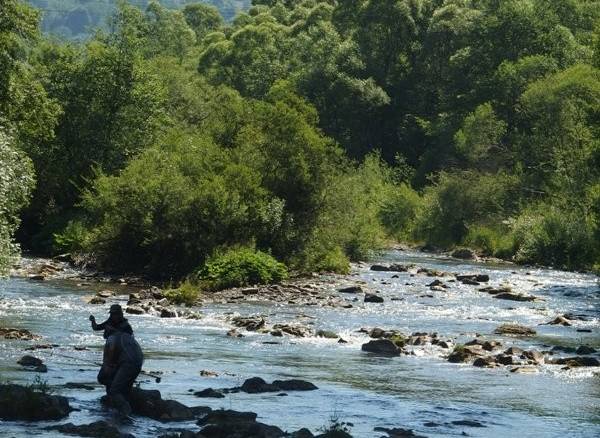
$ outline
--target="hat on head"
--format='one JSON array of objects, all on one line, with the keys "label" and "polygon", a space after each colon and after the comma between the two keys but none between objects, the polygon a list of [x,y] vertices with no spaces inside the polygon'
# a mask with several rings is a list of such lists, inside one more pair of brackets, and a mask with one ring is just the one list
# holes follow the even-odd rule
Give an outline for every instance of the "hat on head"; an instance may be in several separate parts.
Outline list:
[{"label": "hat on head", "polygon": [[112,304],[109,311],[110,314],[121,314],[122,316],[123,312],[122,307],[118,304]]}]

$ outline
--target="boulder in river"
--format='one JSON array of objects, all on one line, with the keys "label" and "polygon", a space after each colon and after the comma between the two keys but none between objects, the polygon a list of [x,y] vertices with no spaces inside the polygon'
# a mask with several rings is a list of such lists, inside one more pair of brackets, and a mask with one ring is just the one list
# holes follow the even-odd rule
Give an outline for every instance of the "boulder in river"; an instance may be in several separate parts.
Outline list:
[{"label": "boulder in river", "polygon": [[177,316],[177,312],[174,310],[166,308],[161,308],[160,311],[160,317],[163,318],[176,318]]},{"label": "boulder in river", "polygon": [[192,409],[174,400],[163,400],[158,390],[145,390],[138,388],[133,388],[130,394],[130,402],[132,409],[135,414],[148,417],[162,422],[181,421],[188,421],[194,419],[195,416]]},{"label": "boulder in river", "polygon": [[287,436],[284,432],[277,427],[264,424],[256,421],[257,414],[250,412],[238,412],[230,410],[216,410],[211,412],[203,418],[198,421],[198,424],[204,427],[197,436],[208,438],[276,438]]},{"label": "boulder in river", "polygon": [[278,330],[289,335],[297,337],[307,337],[311,335],[311,330],[307,327],[301,325],[295,324],[275,324],[273,327],[274,330]]},{"label": "boulder in river", "polygon": [[291,379],[289,380],[274,380],[273,385],[283,391],[311,391],[316,390],[319,388],[310,382],[298,379]]},{"label": "boulder in river", "polygon": [[265,380],[259,377],[253,377],[245,381],[240,388],[243,392],[251,394],[263,393],[270,392],[279,392],[280,389],[276,386],[272,384],[268,384]]},{"label": "boulder in river", "polygon": [[47,366],[38,358],[29,355],[25,355],[20,359],[16,362],[26,368],[27,371],[31,371],[41,373],[47,373]]},{"label": "boulder in river", "polygon": [[522,294],[509,292],[502,292],[504,293],[500,293],[493,295],[493,298],[498,299],[523,302],[529,302],[534,301],[538,298],[537,297],[529,295]]},{"label": "boulder in river", "polygon": [[537,332],[533,329],[521,325],[515,324],[503,324],[496,328],[494,333],[502,335],[523,336],[534,336]]},{"label": "boulder in river", "polygon": [[128,306],[126,309],[126,313],[129,314],[137,315],[141,315],[146,313],[146,311],[140,307],[134,306]]},{"label": "boulder in river", "polygon": [[478,357],[485,356],[486,353],[480,345],[472,345],[468,346],[462,345],[457,345],[452,352],[448,357],[448,361],[454,363],[468,362]]},{"label": "boulder in river", "polygon": [[88,301],[88,304],[95,305],[101,305],[106,304],[106,300],[104,298],[97,296],[93,297]]},{"label": "boulder in river", "polygon": [[85,425],[74,425],[73,423],[69,423],[61,425],[47,427],[46,430],[53,430],[65,435],[70,435],[95,438],[134,438],[134,435],[121,433],[117,427],[108,423],[108,422],[102,420]]},{"label": "boulder in river", "polygon": [[339,292],[341,293],[356,294],[363,293],[363,291],[362,287],[357,285],[358,286],[351,286],[338,289]]},{"label": "boulder in river", "polygon": [[245,317],[240,316],[232,319],[233,324],[238,327],[245,328],[249,331],[256,331],[264,327],[266,322],[264,318],[259,316]]},{"label": "boulder in river", "polygon": [[367,352],[387,356],[396,356],[400,355],[402,351],[392,340],[386,339],[379,339],[375,340],[372,340],[367,343],[362,345],[361,350]]},{"label": "boulder in river", "polygon": [[100,291],[95,295],[98,297],[108,299],[106,298],[110,298],[116,295],[117,294],[113,291],[109,290],[102,290],[104,291]]},{"label": "boulder in river", "polygon": [[24,386],[9,384],[11,385],[0,385],[0,419],[10,421],[20,420],[31,421],[36,421],[59,420],[67,416],[72,410],[66,397],[46,394]]},{"label": "boulder in river", "polygon": [[41,337],[32,333],[26,329],[6,328],[0,328],[0,337],[9,340],[23,340],[27,341],[32,340],[37,340],[41,339]]},{"label": "boulder in river", "polygon": [[310,391],[319,389],[315,385],[310,382],[298,379],[284,380],[276,380],[270,384],[260,377],[253,377],[245,381],[240,388],[234,388],[229,392],[234,392],[239,389],[244,392],[251,394],[286,391]]},{"label": "boulder in river", "polygon": [[476,359],[473,363],[473,366],[478,367],[488,367],[488,368],[496,366],[496,362],[494,358],[490,356],[485,356],[487,357],[480,357]]},{"label": "boulder in river", "polygon": [[457,274],[456,277],[457,280],[463,282],[467,280],[474,282],[480,283],[484,283],[489,282],[490,279],[488,274]]},{"label": "boulder in river", "polygon": [[201,398],[225,398],[224,394],[218,391],[211,388],[208,388],[201,391],[194,392],[194,396]]},{"label": "boulder in river", "polygon": [[375,294],[366,294],[364,298],[364,302],[367,303],[383,303],[384,301],[383,297],[381,297]]},{"label": "boulder in river", "polygon": [[530,363],[538,365],[539,364],[544,364],[545,360],[545,359],[544,355],[540,352],[536,350],[530,350],[528,351],[524,351],[521,357],[527,359]]}]

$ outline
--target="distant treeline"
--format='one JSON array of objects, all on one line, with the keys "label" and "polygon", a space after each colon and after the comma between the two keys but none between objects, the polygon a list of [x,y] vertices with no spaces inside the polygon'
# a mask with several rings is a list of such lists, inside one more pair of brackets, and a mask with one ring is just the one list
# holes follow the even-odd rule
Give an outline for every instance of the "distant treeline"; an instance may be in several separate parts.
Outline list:
[{"label": "distant treeline", "polygon": [[[110,18],[115,12],[120,1],[145,9],[151,0],[27,0],[30,4],[41,11],[42,15],[41,28],[46,33],[64,38],[81,40],[90,36],[98,29],[106,29]],[[228,21],[232,20],[238,12],[249,9],[251,0],[205,0],[204,3],[217,7],[224,19]],[[198,0],[159,0],[160,4],[169,9],[182,9],[186,4],[198,3]]]},{"label": "distant treeline", "polygon": [[0,188],[0,239],[5,261],[14,250],[10,236],[21,222],[16,238],[29,249],[49,254],[71,252],[105,270],[135,272],[168,279],[211,270],[204,265],[208,259],[224,273],[227,259],[243,264],[265,263],[265,252],[294,271],[347,270],[349,261],[368,257],[394,239],[447,249],[465,245],[491,256],[570,269],[600,268],[600,2],[588,0],[253,0],[251,8],[227,22],[212,5],[190,4],[178,11],[151,1],[145,10],[120,2],[106,30],[81,43],[61,43],[39,36],[37,14],[18,0],[7,0],[0,27],[0,125],[5,171]]}]

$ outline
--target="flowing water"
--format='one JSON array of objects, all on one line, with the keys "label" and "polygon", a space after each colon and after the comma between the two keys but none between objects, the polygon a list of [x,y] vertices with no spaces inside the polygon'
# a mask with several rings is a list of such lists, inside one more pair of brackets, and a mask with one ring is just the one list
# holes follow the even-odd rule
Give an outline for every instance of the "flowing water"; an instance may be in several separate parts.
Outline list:
[{"label": "flowing water", "polygon": [[[161,384],[142,379],[144,388],[159,389],[165,398],[175,399],[191,406],[201,405],[257,412],[260,421],[291,431],[306,427],[315,432],[335,418],[352,423],[351,432],[356,437],[376,437],[384,435],[373,430],[375,426],[408,428],[428,437],[456,436],[501,437],[600,437],[600,368],[581,368],[564,371],[557,365],[544,365],[534,374],[514,374],[506,368],[482,369],[466,364],[450,364],[443,358],[444,350],[433,346],[416,349],[416,355],[387,358],[361,353],[361,346],[369,337],[356,331],[363,327],[379,327],[406,332],[437,332],[442,337],[466,342],[478,333],[489,339],[501,340],[505,347],[513,345],[547,351],[554,346],[576,347],[585,344],[600,349],[600,287],[596,276],[561,271],[485,265],[418,253],[391,251],[380,262],[411,263],[448,272],[489,274],[491,286],[510,282],[514,290],[534,294],[544,300],[525,303],[499,300],[472,287],[453,282],[446,292],[431,292],[426,285],[433,280],[427,276],[371,271],[367,265],[359,267],[346,283],[362,281],[385,297],[385,304],[355,303],[352,309],[341,309],[261,303],[211,304],[197,310],[204,316],[199,320],[163,319],[152,316],[130,316],[130,321],[146,355],[145,369],[164,372]],[[36,282],[14,278],[0,281],[0,326],[23,328],[44,336],[42,343],[60,344],[59,349],[35,352],[50,368],[43,376],[56,392],[69,397],[72,405],[80,410],[68,416],[76,425],[113,417],[99,405],[102,388],[91,391],[64,389],[65,382],[95,383],[96,367],[58,356],[64,354],[92,361],[99,360],[104,339],[89,329],[88,315],[94,312],[99,320],[107,306],[90,306],[84,299],[94,293],[67,281]],[[243,339],[225,336],[231,325],[226,321],[231,312],[242,315],[266,314],[269,323],[297,321],[337,333],[349,343],[339,345],[336,340],[316,338],[274,338],[265,334],[247,333]],[[289,392],[285,398],[274,394],[230,394],[224,399],[197,399],[188,390],[230,388],[255,375],[265,379],[300,378],[314,382],[320,390],[309,392]],[[22,371],[16,362],[30,342],[1,340],[0,345],[0,378],[23,384],[34,379],[34,374]],[[138,417],[121,429],[139,436],[155,436],[170,428],[194,428],[193,423],[166,425]],[[50,423],[31,424],[0,422],[0,436],[57,436],[42,429]],[[536,328],[538,334],[522,340],[492,334],[495,328],[505,321]],[[571,327],[540,325],[566,312],[584,317]],[[485,427],[454,425],[452,421],[475,420]],[[214,370],[220,377],[201,377],[200,370]],[[74,351],[74,346],[88,348],[84,351]],[[281,344],[264,344],[275,340]]]}]

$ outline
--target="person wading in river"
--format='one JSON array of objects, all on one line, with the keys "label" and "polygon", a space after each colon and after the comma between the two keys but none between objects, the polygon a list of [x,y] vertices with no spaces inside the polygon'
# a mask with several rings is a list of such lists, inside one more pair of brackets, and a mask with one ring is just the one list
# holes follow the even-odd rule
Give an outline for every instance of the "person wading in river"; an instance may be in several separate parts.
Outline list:
[{"label": "person wading in river", "polygon": [[107,396],[107,404],[117,409],[122,415],[127,416],[131,414],[132,410],[128,401],[130,392],[137,376],[140,374],[143,363],[143,354],[141,348],[135,339],[132,334],[114,329],[112,326],[107,326],[105,333],[107,334],[104,351],[102,366],[98,375],[98,382],[106,386]]},{"label": "person wading in river", "polygon": [[111,328],[115,330],[133,335],[133,330],[127,319],[123,315],[123,311],[121,305],[115,304],[110,307],[109,314],[109,318],[101,324],[97,324],[94,316],[90,314],[89,320],[91,321],[92,329],[95,331],[99,331],[104,330],[103,338],[107,339],[107,328]]}]

